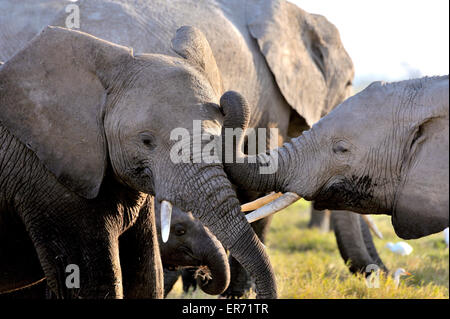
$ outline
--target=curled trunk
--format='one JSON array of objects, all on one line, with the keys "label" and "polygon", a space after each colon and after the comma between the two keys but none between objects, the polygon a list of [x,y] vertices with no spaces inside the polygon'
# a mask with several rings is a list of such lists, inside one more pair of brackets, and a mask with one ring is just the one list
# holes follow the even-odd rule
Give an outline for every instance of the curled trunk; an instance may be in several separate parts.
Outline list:
[{"label": "curled trunk", "polygon": [[[201,221],[230,253],[249,273],[255,281],[258,298],[277,298],[276,286],[274,273],[264,247],[240,210],[240,205],[232,186],[221,166],[216,164],[207,165],[203,164],[179,164],[186,165],[186,170],[192,174],[188,182],[182,184],[184,188],[180,189],[179,194],[192,194],[195,189],[195,195],[188,198],[178,198],[179,202],[175,201],[174,204],[192,212],[195,218]],[[222,286],[220,282],[214,283],[202,282],[203,289],[210,291],[217,290],[213,285]],[[212,273],[225,271],[222,267],[212,264]],[[168,194],[166,198],[170,198]]]},{"label": "curled trunk", "polygon": [[[222,139],[224,154],[225,154],[223,162],[224,168],[234,184],[244,189],[262,192],[278,191],[283,189],[286,184],[287,168],[285,164],[289,158],[292,145],[287,143],[283,146],[269,152],[255,155],[246,155],[241,151],[244,140],[244,132],[248,126],[249,120],[249,107],[245,99],[238,93],[230,91],[222,96],[220,104],[225,115],[224,126],[222,133]],[[243,130],[239,133],[235,134],[233,140],[236,144],[236,148],[229,138],[229,129],[235,129],[237,128]],[[264,169],[268,167],[275,168],[271,173]]]},{"label": "curled trunk", "polygon": [[207,245],[199,245],[202,250],[199,255],[201,256],[201,264],[207,266],[209,273],[204,276],[201,275],[202,272],[198,273],[196,278],[198,286],[206,293],[212,295],[218,295],[224,292],[230,282],[230,269],[226,253],[223,247],[220,243],[214,236],[209,236]]}]

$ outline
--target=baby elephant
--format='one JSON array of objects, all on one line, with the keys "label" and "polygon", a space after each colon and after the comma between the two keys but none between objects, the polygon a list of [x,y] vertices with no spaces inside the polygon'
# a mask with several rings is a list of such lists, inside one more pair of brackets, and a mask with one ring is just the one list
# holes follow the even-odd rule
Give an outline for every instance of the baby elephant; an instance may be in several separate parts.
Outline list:
[{"label": "baby elephant", "polygon": [[[213,295],[218,295],[224,291],[228,286],[230,281],[230,272],[227,254],[222,245],[210,231],[197,220],[193,216],[190,212],[186,213],[174,207],[172,212],[170,234],[169,239],[165,242],[161,240],[161,236],[158,236],[160,247],[161,257],[164,269],[164,276],[165,296],[169,293],[181,273],[182,268],[200,267],[196,273],[197,284],[205,293]],[[160,214],[156,214],[157,228],[158,234],[161,234]],[[156,212],[158,210],[156,203]]]}]

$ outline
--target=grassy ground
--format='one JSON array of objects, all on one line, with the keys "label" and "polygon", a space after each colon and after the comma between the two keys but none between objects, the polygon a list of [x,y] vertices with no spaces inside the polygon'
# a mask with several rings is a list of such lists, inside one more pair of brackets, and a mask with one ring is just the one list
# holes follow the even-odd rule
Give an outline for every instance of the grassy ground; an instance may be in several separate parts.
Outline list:
[{"label": "grassy ground", "polygon": [[[402,240],[395,235],[388,216],[373,216],[385,239],[374,239],[377,248],[386,266],[391,270],[401,267],[413,274],[409,277],[402,277],[398,289],[390,276],[382,276],[379,281],[380,288],[368,288],[364,278],[351,275],[348,271],[338,251],[335,238],[332,232],[323,234],[316,230],[310,230],[306,227],[309,219],[308,212],[308,203],[301,201],[276,215],[273,220],[266,245],[276,274],[279,297],[291,299],[320,298],[449,298],[449,250],[444,243],[442,233],[437,234],[420,239],[408,241],[414,250],[409,256],[396,255],[385,248],[386,243],[390,241],[394,242]],[[187,294],[182,294],[181,281],[178,281],[168,298],[217,298],[213,296],[209,296],[199,291]],[[255,297],[252,292],[249,297]]]}]

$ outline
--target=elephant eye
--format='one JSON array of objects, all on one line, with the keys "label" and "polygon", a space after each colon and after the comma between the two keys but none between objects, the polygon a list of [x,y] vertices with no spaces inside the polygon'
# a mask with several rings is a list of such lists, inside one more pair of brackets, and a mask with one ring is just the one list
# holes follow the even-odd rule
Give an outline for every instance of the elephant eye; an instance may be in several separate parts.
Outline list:
[{"label": "elephant eye", "polygon": [[184,227],[180,225],[175,225],[175,227],[174,231],[176,236],[181,236],[185,234],[186,232]]},{"label": "elephant eye", "polygon": [[143,133],[140,133],[140,138],[142,142],[147,148],[152,149],[156,147],[155,141],[153,135],[147,132]]},{"label": "elephant eye", "polygon": [[335,142],[332,149],[334,154],[344,154],[349,152],[349,145],[345,142],[341,140],[342,141]]}]

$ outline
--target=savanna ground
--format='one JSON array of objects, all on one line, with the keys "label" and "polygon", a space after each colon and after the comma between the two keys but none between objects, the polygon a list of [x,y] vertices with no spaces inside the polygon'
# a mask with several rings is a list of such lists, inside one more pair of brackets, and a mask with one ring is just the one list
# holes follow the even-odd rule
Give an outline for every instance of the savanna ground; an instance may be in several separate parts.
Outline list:
[{"label": "savanna ground", "polygon": [[[449,298],[449,250],[444,242],[442,233],[415,240],[406,241],[415,249],[409,256],[401,256],[393,253],[384,246],[390,241],[395,242],[402,240],[395,235],[389,216],[373,216],[379,228],[384,236],[383,240],[374,237],[375,244],[381,257],[388,268],[393,271],[401,267],[413,274],[409,277],[402,277],[398,289],[395,285],[391,275],[381,276],[379,282],[380,288],[368,288],[365,281],[364,277],[351,275],[339,254],[333,232],[325,233],[307,228],[309,217],[308,203],[302,200],[277,214],[273,219],[266,245],[276,274],[279,298],[292,299],[359,298],[413,298],[417,299],[428,298]],[[182,293],[181,278],[167,298],[217,298],[205,294],[198,289],[194,292]],[[254,298],[254,292],[247,297]]]}]

